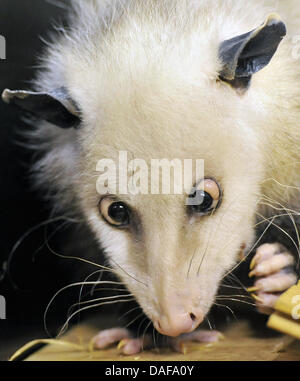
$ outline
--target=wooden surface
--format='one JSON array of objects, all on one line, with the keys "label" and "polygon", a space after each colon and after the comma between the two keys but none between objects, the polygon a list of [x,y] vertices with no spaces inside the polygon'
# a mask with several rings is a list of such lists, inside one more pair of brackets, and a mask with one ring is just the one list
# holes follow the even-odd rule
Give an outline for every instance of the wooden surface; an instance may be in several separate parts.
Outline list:
[{"label": "wooden surface", "polygon": [[119,354],[116,346],[104,351],[88,351],[88,345],[92,337],[97,331],[93,328],[86,326],[80,326],[70,331],[62,340],[77,344],[76,348],[63,345],[54,344],[48,345],[27,358],[26,361],[132,361],[171,361],[175,360],[184,361],[289,361],[300,361],[300,342],[288,336],[280,336],[264,338],[254,337],[248,327],[247,323],[242,322],[234,324],[225,333],[225,340],[212,344],[201,344],[191,343],[188,347],[188,353],[184,355],[183,354],[175,353],[167,349],[159,349],[147,351],[135,356],[126,356]]}]

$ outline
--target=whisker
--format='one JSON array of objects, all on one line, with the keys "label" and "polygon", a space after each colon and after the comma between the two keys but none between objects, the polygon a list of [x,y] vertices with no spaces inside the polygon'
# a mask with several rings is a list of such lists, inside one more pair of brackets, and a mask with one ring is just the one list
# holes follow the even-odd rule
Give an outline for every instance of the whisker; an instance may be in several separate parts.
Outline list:
[{"label": "whisker", "polygon": [[272,181],[276,183],[278,185],[282,187],[290,189],[299,190],[300,188],[300,187],[294,186],[289,185],[280,183],[279,181],[274,178],[266,178],[268,179],[264,179],[264,181],[260,184],[263,184],[263,182]]},{"label": "whisker", "polygon": [[149,327],[152,323],[151,319],[148,324],[144,330],[142,337],[142,352],[144,349],[144,345],[145,335]]},{"label": "whisker", "polygon": [[[97,281],[101,281],[102,278],[104,273],[104,270],[99,270],[99,275]],[[96,283],[93,287],[92,285],[92,288],[90,292],[91,297],[94,293],[96,289],[96,285],[97,287]]]},{"label": "whisker", "polygon": [[109,268],[109,267],[98,264],[90,261],[83,258],[78,257],[70,256],[63,255],[56,252],[51,248],[48,242],[46,242],[47,247],[50,251],[53,254],[61,258],[66,259],[72,259],[80,261],[102,269],[105,270],[110,271],[108,272],[114,273],[113,269]]},{"label": "whisker", "polygon": [[102,297],[89,300],[85,301],[78,302],[72,305],[71,307],[79,306],[83,305],[100,301],[105,300],[109,300],[109,299],[113,300],[118,298],[122,298],[131,296],[135,296],[132,294],[129,294],[125,295],[118,295]]},{"label": "whisker", "polygon": [[189,265],[187,273],[187,280],[190,272],[191,267],[195,254],[197,250],[197,248],[196,246],[193,252],[193,254],[189,263]]},{"label": "whisker", "polygon": [[[70,284],[66,286],[65,286],[56,292],[54,296],[52,297],[45,310],[44,315],[44,319],[43,317],[44,323],[44,328],[46,332],[49,336],[51,336],[47,328],[46,319],[46,317],[50,307],[54,300],[60,293],[69,288],[77,286],[81,286],[83,284],[92,284],[92,285],[96,282],[77,282],[75,283]],[[103,281],[99,282],[96,283],[100,284],[122,284],[121,282],[107,281]]]},{"label": "whisker", "polygon": [[153,343],[153,347],[156,348],[157,348],[156,337],[155,336],[156,334],[154,326],[152,328],[152,333]]},{"label": "whisker", "polygon": [[[300,215],[300,212],[289,208],[283,207],[280,208],[273,205],[271,202],[272,201],[279,204],[280,205],[277,201],[269,199],[271,198],[266,198],[266,196],[264,196],[259,202],[259,204],[267,206],[272,209],[279,211],[284,211],[284,210],[288,212],[296,215]],[[265,197],[265,201],[264,199]],[[285,213],[284,215],[286,215]]]},{"label": "whisker", "polygon": [[221,287],[230,288],[237,289],[238,290],[239,289],[240,290],[244,288],[236,286],[228,285],[221,284]]},{"label": "whisker", "polygon": [[56,338],[58,338],[67,330],[70,320],[79,313],[80,313],[83,311],[88,310],[92,308],[96,308],[105,305],[119,303],[124,303],[129,302],[135,300],[134,298],[130,298],[132,299],[122,300],[124,299],[118,300],[108,301],[93,305],[84,307],[75,312],[70,316],[67,319],[60,331]]},{"label": "whisker", "polygon": [[214,305],[222,307],[228,309],[231,313],[233,317],[237,322],[238,320],[234,312],[229,306],[219,303],[214,302]]},{"label": "whisker", "polygon": [[[80,305],[81,301],[82,294],[85,282],[94,275],[98,273],[101,273],[101,277],[103,273],[103,270],[97,270],[95,271],[90,274],[85,278],[83,283],[80,288],[78,300],[78,303],[74,304],[73,306]],[[94,288],[97,285],[93,285]],[[71,307],[69,310],[70,312],[70,309],[72,309],[72,305]],[[99,281],[100,281],[100,279],[96,280]]]},{"label": "whisker", "polygon": [[[89,299],[91,300],[81,301],[77,302],[70,306],[68,310],[67,315],[68,317],[72,312],[72,310],[77,306],[81,306],[79,305],[90,303],[95,301],[98,299]],[[102,288],[97,290],[98,291],[127,291],[123,289],[110,288]],[[86,297],[91,292],[87,292],[83,297]],[[114,295],[110,296],[113,297]],[[125,295],[128,296],[130,295]]]},{"label": "whisker", "polygon": [[95,274],[104,270],[97,270],[88,275],[84,280],[82,285],[81,285],[79,293],[78,302],[70,306],[68,310],[67,315],[68,317],[72,312],[73,308],[81,304],[81,300],[83,289],[85,284],[88,280],[91,277]]},{"label": "whisker", "polygon": [[60,217],[51,218],[36,225],[26,231],[17,241],[12,248],[8,256],[8,258],[6,262],[7,264],[6,272],[14,288],[18,288],[16,284],[12,279],[11,274],[11,269],[10,271],[12,259],[17,250],[26,238],[36,231],[40,228],[51,223],[53,223],[62,220],[67,220],[70,222],[78,222],[78,221],[74,219],[74,220],[65,216],[58,216]]},{"label": "whisker", "polygon": [[[272,221],[272,225],[279,229],[281,231],[287,236],[288,236],[295,247],[299,255],[300,255],[299,252],[299,248],[294,240],[290,235],[289,233],[288,233],[282,228],[277,224],[273,222]],[[259,213],[256,214],[258,215],[262,218],[264,218],[264,216]]]},{"label": "whisker", "polygon": [[[216,226],[214,230],[214,234],[220,226],[226,213],[229,211],[232,206],[236,201],[235,201],[231,203],[230,204],[226,209],[220,218],[218,224],[216,224]],[[206,247],[204,254],[202,256],[201,261],[198,268],[197,272],[197,276],[199,276],[200,269],[204,260],[204,259],[206,255],[207,250],[209,246],[210,241],[213,235],[216,235],[211,233],[207,244]],[[212,233],[212,230],[211,231]]]},{"label": "whisker", "polygon": [[138,338],[140,336],[139,333],[142,325],[148,318],[146,315],[144,318],[140,323],[138,327],[137,334]]},{"label": "whisker", "polygon": [[131,275],[116,262],[115,260],[111,259],[112,262],[119,268],[128,276],[133,279],[137,282],[142,284],[146,287],[148,288],[148,285],[141,281],[137,279],[133,276]]},{"label": "whisker", "polygon": [[225,297],[221,297],[217,299],[226,300],[234,301],[250,305],[255,307],[256,306],[255,303],[251,303],[243,300],[241,300],[234,298]]},{"label": "whisker", "polygon": [[[200,269],[204,259],[210,243],[213,235],[213,229],[211,229],[209,237],[207,241],[207,243],[201,260],[198,268],[197,275],[198,277],[199,275]],[[218,222],[220,223],[216,226],[219,227],[222,219]],[[211,215],[216,211],[214,209]],[[217,229],[217,228],[216,229],[215,227],[214,234]]]},{"label": "whisker", "polygon": [[[300,259],[300,241],[299,232],[294,218],[293,215],[300,215],[300,213],[299,213],[287,208],[279,202],[274,200],[270,200],[281,206],[287,213],[289,217],[292,222],[297,239],[298,243],[298,245],[297,246],[295,242],[295,246],[297,250],[299,259]],[[292,241],[294,242],[293,239]]]},{"label": "whisker", "polygon": [[52,239],[58,231],[62,229],[70,223],[69,221],[65,221],[60,225],[48,236],[47,237],[47,233],[48,223],[45,227],[45,242],[37,248],[33,255],[33,261],[35,261],[36,257],[39,251],[40,252],[46,245],[46,241]]},{"label": "whisker", "polygon": [[270,221],[273,218],[277,219],[275,218],[286,217],[290,215],[287,213],[284,213],[280,214],[273,215],[270,217],[264,217],[264,220],[260,221],[259,221],[254,225],[253,226],[254,228],[259,226],[260,225],[264,224],[266,221]]},{"label": "whisker", "polygon": [[206,319],[209,326],[209,329],[212,330],[213,330],[211,323],[207,315],[205,318],[205,321]]},{"label": "whisker", "polygon": [[243,290],[247,292],[247,287],[243,285],[243,284],[240,280],[235,274],[232,273],[227,276],[231,279],[231,280],[236,282],[240,285]]},{"label": "whisker", "polygon": [[225,277],[231,273],[238,267],[239,267],[241,263],[243,263],[246,258],[250,255],[253,250],[258,244],[261,240],[264,235],[271,225],[274,219],[274,217],[269,223],[267,227],[265,229],[261,235],[256,241],[252,247],[248,251],[248,253],[244,256],[243,260],[239,261],[231,270],[224,275],[224,277]]},{"label": "whisker", "polygon": [[141,308],[139,305],[135,307],[126,312],[119,317],[118,320],[120,320],[130,313],[138,309],[142,309]]},{"label": "whisker", "polygon": [[220,298],[224,298],[235,297],[246,298],[252,300],[252,297],[250,295],[246,295],[237,294],[233,295],[218,295],[217,294],[216,299]]},{"label": "whisker", "polygon": [[143,312],[141,313],[131,320],[125,327],[126,328],[127,328],[131,325],[142,316],[145,314]]}]

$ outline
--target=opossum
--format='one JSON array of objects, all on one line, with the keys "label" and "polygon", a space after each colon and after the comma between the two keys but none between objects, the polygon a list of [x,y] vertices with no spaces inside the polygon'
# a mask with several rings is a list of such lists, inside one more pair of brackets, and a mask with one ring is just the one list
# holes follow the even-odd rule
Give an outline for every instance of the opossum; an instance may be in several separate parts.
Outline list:
[{"label": "opossum", "polygon": [[[158,332],[175,340],[217,340],[219,333],[196,330],[210,311],[222,280],[239,263],[241,249],[245,256],[255,247],[256,252],[251,262],[250,277],[255,280],[252,290],[259,312],[270,313],[279,295],[299,279],[297,234],[300,176],[300,68],[299,59],[300,7],[297,0],[85,0],[73,1],[70,23],[50,45],[43,59],[43,67],[30,91],[4,91],[2,99],[34,115],[36,127],[30,136],[31,142],[43,153],[33,167],[36,182],[44,191],[56,210],[80,211],[103,249],[111,267],[133,295]],[[148,164],[154,159],[204,160],[204,176],[197,178],[194,171],[188,183],[190,194],[157,194],[138,192],[117,192],[119,178],[107,183],[106,191],[101,193],[95,184],[100,174],[97,164],[101,158],[118,162],[121,151]],[[133,337],[126,328],[113,328],[98,334],[94,341],[96,347],[101,348],[123,339],[121,347],[125,354],[138,353],[151,339]],[[288,229],[281,228],[289,218],[294,236]],[[186,202],[200,195],[199,202]],[[266,233],[273,229],[272,238]]]}]

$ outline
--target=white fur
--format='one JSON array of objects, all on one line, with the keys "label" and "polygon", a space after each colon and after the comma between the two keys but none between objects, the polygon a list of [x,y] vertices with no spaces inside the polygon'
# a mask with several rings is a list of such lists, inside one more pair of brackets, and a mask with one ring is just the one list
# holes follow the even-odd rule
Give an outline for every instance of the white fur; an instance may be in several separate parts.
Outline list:
[{"label": "white fur", "polygon": [[[245,241],[250,248],[253,238],[256,210],[272,213],[269,209],[259,209],[258,203],[262,194],[282,203],[294,206],[298,204],[299,192],[277,184],[300,186],[299,163],[300,121],[300,64],[292,56],[292,36],[300,26],[300,8],[297,1],[250,0],[114,0],[75,1],[75,13],[71,30],[65,32],[50,47],[44,61],[44,68],[36,82],[36,89],[51,90],[64,85],[81,109],[83,117],[83,127],[78,131],[67,131],[42,123],[34,134],[47,153],[35,166],[39,183],[44,183],[55,197],[55,204],[71,209],[77,205],[82,210],[100,242],[105,248],[113,266],[136,297],[149,317],[154,320],[166,312],[166,307],[173,303],[169,296],[177,292],[178,298],[185,301],[187,309],[196,302],[206,314],[212,304],[220,279],[236,261],[240,245]],[[99,196],[96,191],[96,162],[102,158],[117,158],[119,150],[125,150],[137,157],[148,161],[152,158],[204,158],[207,173],[219,181],[224,191],[224,198],[220,209],[211,217],[205,217],[193,223],[188,223],[182,196],[128,196],[122,199],[139,212],[143,229],[142,239],[137,242],[129,233],[111,228],[101,220],[97,208]],[[262,24],[268,15],[277,11],[282,15],[289,32],[270,64],[254,76],[250,89],[242,97],[228,86],[217,81],[221,63],[218,58],[218,47],[223,40],[248,32]],[[187,280],[188,266],[193,255],[192,272]],[[205,252],[205,257],[198,275],[197,269]]]}]

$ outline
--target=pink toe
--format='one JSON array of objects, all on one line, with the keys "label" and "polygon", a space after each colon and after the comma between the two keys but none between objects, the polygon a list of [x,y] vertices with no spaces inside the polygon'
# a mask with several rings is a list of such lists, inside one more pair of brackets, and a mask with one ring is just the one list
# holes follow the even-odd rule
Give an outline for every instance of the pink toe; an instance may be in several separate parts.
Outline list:
[{"label": "pink toe", "polygon": [[93,344],[94,348],[101,349],[107,348],[109,346],[113,344],[118,342],[123,339],[129,337],[129,331],[125,329],[121,328],[113,328],[115,329],[110,329],[99,332],[94,338],[93,340]]},{"label": "pink toe", "polygon": [[140,353],[142,350],[142,340],[140,339],[131,339],[133,340],[129,340],[127,344],[123,347],[122,352],[125,355],[134,355]]}]

